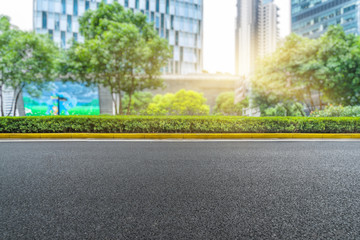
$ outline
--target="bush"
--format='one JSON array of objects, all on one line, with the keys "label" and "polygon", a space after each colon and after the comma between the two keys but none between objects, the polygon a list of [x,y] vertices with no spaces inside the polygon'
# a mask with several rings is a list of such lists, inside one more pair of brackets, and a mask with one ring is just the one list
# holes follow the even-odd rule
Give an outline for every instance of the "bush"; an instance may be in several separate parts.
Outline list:
[{"label": "bush", "polygon": [[250,117],[198,116],[194,117],[190,116],[145,117],[141,116],[54,116],[50,117],[8,117],[0,118],[0,133],[360,133],[360,118],[317,118],[295,117],[270,117],[254,118]]},{"label": "bush", "polygon": [[360,117],[360,106],[349,106],[345,107],[341,106],[335,106],[329,105],[331,106],[327,106],[324,110],[320,110],[312,112],[310,115],[312,117]]},{"label": "bush", "polygon": [[288,103],[280,103],[275,106],[276,107],[266,109],[264,115],[265,116],[291,116],[296,117],[305,116],[305,113],[303,109],[304,108],[302,104],[300,103],[292,103],[294,104]]},{"label": "bush", "polygon": [[217,97],[216,101],[216,105],[214,109],[214,113],[217,114],[225,115],[232,116],[230,115],[237,116],[241,116],[243,112],[243,109],[248,107],[249,103],[248,97],[239,103],[235,104],[235,92],[223,92]]},{"label": "bush", "polygon": [[174,94],[169,93],[164,95],[156,95],[153,100],[148,106],[145,112],[146,115],[157,115],[155,116],[164,115],[191,115],[189,116],[198,115],[208,115],[210,111],[210,107],[205,104],[207,100],[202,94],[194,91],[187,91],[183,89]]}]

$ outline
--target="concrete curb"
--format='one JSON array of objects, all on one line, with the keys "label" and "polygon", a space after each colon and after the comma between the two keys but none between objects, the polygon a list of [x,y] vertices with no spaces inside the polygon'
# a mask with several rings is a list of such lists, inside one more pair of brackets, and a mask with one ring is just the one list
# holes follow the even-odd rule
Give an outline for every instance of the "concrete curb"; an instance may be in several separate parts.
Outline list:
[{"label": "concrete curb", "polygon": [[0,133],[0,139],[360,139],[360,134],[336,134],[302,133],[232,133],[206,134],[198,133],[183,133],[135,133],[131,134],[127,133],[3,133],[5,134]]}]

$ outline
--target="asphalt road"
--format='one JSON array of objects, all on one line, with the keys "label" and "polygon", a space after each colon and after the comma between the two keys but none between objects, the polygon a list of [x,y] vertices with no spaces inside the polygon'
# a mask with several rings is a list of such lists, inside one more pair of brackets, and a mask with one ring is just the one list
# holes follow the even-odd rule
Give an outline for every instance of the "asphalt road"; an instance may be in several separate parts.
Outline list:
[{"label": "asphalt road", "polygon": [[30,142],[18,143],[0,143],[0,239],[229,239],[360,239],[360,142]]}]

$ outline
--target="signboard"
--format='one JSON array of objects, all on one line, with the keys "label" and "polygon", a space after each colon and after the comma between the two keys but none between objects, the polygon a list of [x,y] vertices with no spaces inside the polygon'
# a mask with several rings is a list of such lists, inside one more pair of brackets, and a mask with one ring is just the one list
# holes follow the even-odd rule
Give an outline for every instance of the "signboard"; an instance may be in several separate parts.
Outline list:
[{"label": "signboard", "polygon": [[83,84],[69,82],[65,83],[58,81],[49,84],[49,86],[36,97],[32,97],[27,91],[24,91],[23,96],[25,111],[26,116],[69,115],[99,115],[100,113],[98,87],[88,87]]}]

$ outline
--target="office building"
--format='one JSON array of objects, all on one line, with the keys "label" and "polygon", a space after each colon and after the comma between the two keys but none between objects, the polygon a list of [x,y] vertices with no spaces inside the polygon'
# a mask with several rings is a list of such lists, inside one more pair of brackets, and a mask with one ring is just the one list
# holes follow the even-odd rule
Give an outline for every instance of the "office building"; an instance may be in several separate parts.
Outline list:
[{"label": "office building", "polygon": [[[148,22],[153,22],[156,29],[161,37],[167,38],[170,44],[173,48],[173,58],[163,72],[173,74],[177,74],[198,73],[202,71],[203,31],[203,0],[118,0],[121,5],[136,12],[141,12],[148,16]],[[53,39],[57,43],[63,48],[67,48],[71,43],[71,39],[78,41],[85,41],[79,31],[79,25],[78,20],[83,14],[88,9],[94,10],[98,7],[100,2],[104,1],[109,4],[116,0],[34,0],[34,30],[38,33],[45,34],[49,34]]]},{"label": "office building", "polygon": [[254,72],[256,61],[276,50],[277,43],[279,38],[278,17],[278,8],[272,0],[237,0],[237,7],[236,30],[236,74],[240,75],[246,78],[250,76]]},{"label": "office building", "polygon": [[359,35],[360,31],[359,21],[360,13],[359,8],[360,0],[292,0],[291,3],[292,11],[291,9],[292,19],[292,32],[293,32],[302,36],[312,38],[316,38],[320,36],[332,25],[340,25],[344,27],[345,32]]}]

